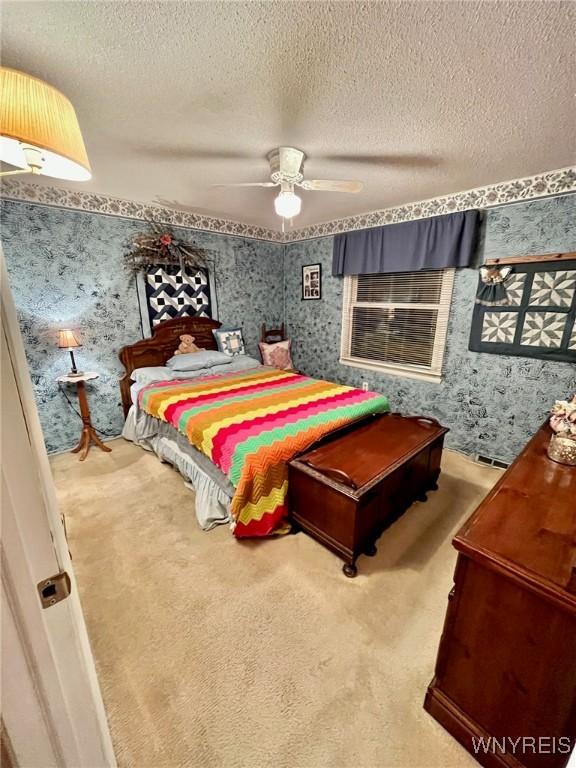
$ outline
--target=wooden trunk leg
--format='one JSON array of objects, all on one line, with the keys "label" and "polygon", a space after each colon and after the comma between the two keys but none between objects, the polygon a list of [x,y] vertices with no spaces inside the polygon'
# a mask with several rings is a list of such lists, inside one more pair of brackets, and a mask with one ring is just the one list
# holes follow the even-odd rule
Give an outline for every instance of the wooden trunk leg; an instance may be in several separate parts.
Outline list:
[{"label": "wooden trunk leg", "polygon": [[289,518],[290,528],[290,534],[294,535],[302,531],[302,530],[298,523],[290,516]]},{"label": "wooden trunk leg", "polygon": [[357,568],[354,562],[350,563],[345,563],[342,569],[344,574],[349,578],[354,578],[357,574]]},{"label": "wooden trunk leg", "polygon": [[438,489],[438,480],[441,473],[441,469],[437,469],[432,475],[430,479],[431,479],[431,484],[429,490],[430,490],[434,491]]}]

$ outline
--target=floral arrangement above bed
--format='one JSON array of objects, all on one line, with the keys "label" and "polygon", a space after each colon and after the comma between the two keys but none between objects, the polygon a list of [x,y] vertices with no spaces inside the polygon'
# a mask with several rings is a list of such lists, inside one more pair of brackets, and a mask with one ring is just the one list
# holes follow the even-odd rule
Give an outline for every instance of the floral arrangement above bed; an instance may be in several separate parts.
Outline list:
[{"label": "floral arrangement above bed", "polygon": [[133,239],[130,251],[124,254],[124,264],[130,273],[135,274],[156,264],[174,264],[179,265],[183,272],[187,268],[194,271],[200,268],[206,268],[211,261],[211,252],[192,243],[188,243],[179,238],[169,226],[152,221],[147,222],[152,231],[146,234],[136,235]]}]

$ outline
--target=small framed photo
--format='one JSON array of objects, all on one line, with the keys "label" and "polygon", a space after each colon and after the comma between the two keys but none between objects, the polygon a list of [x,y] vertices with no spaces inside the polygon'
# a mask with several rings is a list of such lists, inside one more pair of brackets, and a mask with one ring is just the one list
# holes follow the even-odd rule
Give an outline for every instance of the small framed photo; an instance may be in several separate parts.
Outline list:
[{"label": "small framed photo", "polygon": [[321,299],[321,263],[316,264],[306,265],[302,265],[302,300],[316,300]]}]

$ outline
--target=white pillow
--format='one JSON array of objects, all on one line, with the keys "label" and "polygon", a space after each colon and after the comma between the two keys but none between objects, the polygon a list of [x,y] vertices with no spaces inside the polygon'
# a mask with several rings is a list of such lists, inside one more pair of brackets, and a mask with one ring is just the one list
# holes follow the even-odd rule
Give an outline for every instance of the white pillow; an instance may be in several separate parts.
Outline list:
[{"label": "white pillow", "polygon": [[228,370],[227,367],[215,366],[208,368],[203,368],[195,370],[172,371],[172,380],[184,380],[201,378],[205,376],[213,376]]},{"label": "white pillow", "polygon": [[230,357],[224,353],[213,350],[200,350],[199,352],[180,354],[174,356],[167,361],[167,366],[173,371],[192,371],[215,366],[227,364],[230,362]]},{"label": "white pillow", "polygon": [[262,364],[257,360],[246,355],[243,355],[232,358],[227,356],[227,364],[219,365],[192,371],[172,371],[173,375],[173,379],[188,379],[199,378],[205,376],[212,376],[238,372],[256,367],[262,367]]},{"label": "white pillow", "polygon": [[238,355],[233,357],[228,357],[229,363],[222,372],[228,371],[233,372],[240,371],[256,367],[263,367],[260,361],[247,355]]},{"label": "white pillow", "polygon": [[150,367],[145,367],[134,369],[131,374],[131,379],[139,384],[144,385],[155,382],[160,381],[172,380],[176,378],[174,372],[168,368],[163,366],[154,366]]}]

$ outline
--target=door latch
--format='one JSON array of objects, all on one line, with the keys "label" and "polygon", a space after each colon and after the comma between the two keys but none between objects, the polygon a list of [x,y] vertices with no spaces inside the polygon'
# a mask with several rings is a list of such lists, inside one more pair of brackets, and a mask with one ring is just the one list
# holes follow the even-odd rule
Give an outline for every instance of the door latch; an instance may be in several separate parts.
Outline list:
[{"label": "door latch", "polygon": [[37,588],[39,593],[42,606],[44,609],[52,606],[69,596],[71,589],[71,583],[70,578],[67,572],[63,571],[38,583]]}]

